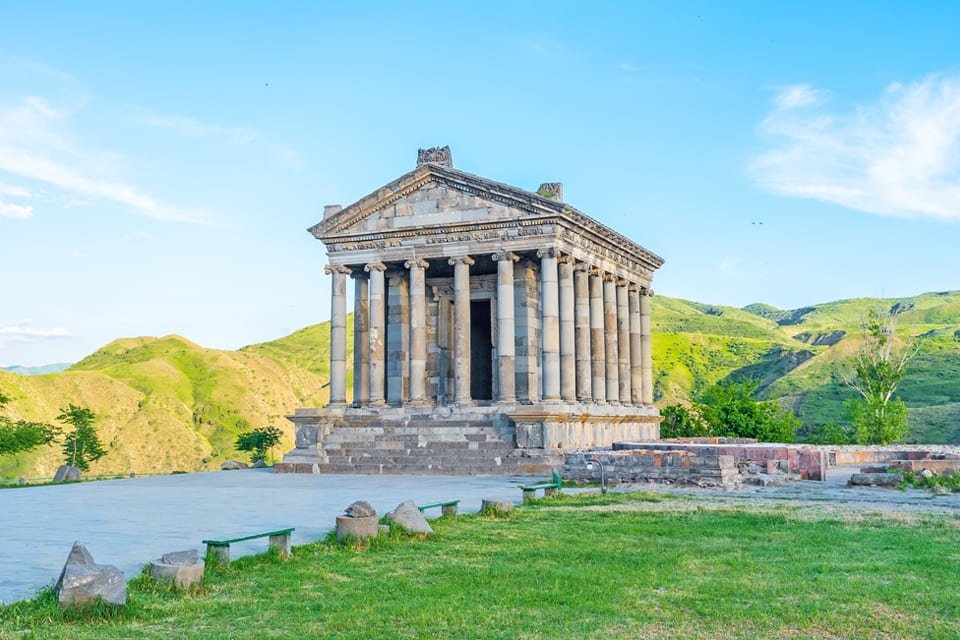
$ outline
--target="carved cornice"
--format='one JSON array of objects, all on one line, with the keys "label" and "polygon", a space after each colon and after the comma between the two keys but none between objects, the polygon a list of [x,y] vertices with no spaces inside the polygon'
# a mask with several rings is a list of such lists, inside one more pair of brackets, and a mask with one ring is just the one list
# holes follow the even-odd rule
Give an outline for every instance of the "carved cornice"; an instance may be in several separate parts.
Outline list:
[{"label": "carved cornice", "polygon": [[382,262],[373,262],[365,265],[364,269],[366,272],[377,271],[384,272],[387,270],[387,266]]},{"label": "carved cornice", "polygon": [[415,268],[426,269],[429,267],[429,263],[425,260],[421,258],[417,258],[415,259],[406,261],[403,266],[408,269]]},{"label": "carved cornice", "polygon": [[[325,243],[330,251],[376,250],[400,246],[405,238],[422,238],[429,244],[464,241],[510,239],[526,226],[557,225],[551,230],[530,229],[525,235],[552,235],[584,250],[618,262],[631,271],[648,276],[663,264],[663,259],[569,205],[545,198],[537,194],[461,171],[430,163],[419,167],[309,229],[312,234]],[[367,231],[354,228],[360,221],[419,189],[430,182],[526,213],[528,218],[473,225],[452,225],[406,229]],[[504,233],[509,229],[514,231],[510,234]],[[480,238],[470,237],[478,233]]]},{"label": "carved cornice", "polygon": [[329,264],[324,266],[324,273],[328,275],[335,274],[340,274],[347,275],[351,274],[352,270],[348,267],[344,265],[333,265]]}]

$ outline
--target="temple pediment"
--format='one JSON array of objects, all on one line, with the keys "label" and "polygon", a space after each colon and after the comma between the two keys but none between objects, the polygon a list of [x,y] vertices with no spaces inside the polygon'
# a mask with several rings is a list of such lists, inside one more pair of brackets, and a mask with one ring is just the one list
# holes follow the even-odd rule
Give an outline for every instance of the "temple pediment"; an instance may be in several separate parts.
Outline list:
[{"label": "temple pediment", "polygon": [[318,239],[326,240],[349,235],[392,230],[407,230],[419,227],[454,226],[473,223],[494,222],[557,214],[564,210],[564,205],[537,194],[475,176],[458,170],[433,164],[425,164],[334,214],[308,230]]}]

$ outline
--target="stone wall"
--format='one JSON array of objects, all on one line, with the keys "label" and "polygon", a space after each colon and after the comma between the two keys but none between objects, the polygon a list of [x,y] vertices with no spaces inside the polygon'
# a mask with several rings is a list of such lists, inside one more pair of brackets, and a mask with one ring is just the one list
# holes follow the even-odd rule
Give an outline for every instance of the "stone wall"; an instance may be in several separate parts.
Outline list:
[{"label": "stone wall", "polygon": [[800,479],[822,481],[826,479],[826,472],[828,465],[828,457],[824,451],[815,446],[768,443],[740,443],[735,440],[731,442],[726,439],[717,439],[717,444],[687,444],[680,442],[618,442],[613,445],[614,450],[679,450],[686,451],[699,455],[718,455],[729,456],[737,462],[772,468],[778,467],[781,461],[785,464],[789,472],[797,475]]},{"label": "stone wall", "polygon": [[587,460],[597,458],[603,463],[608,483],[635,483],[648,482],[720,488],[736,488],[740,482],[740,475],[733,457],[711,453],[696,454],[692,451],[636,449],[629,450],[598,452],[582,452],[567,454],[560,472],[563,477],[576,481],[600,480],[600,471],[595,464],[592,470],[587,468]]}]

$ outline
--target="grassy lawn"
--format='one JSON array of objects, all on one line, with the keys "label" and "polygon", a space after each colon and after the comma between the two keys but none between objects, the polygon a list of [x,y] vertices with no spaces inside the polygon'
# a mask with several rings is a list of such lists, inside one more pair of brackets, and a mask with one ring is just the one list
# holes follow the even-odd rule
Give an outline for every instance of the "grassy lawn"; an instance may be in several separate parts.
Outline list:
[{"label": "grassy lawn", "polygon": [[141,579],[130,585],[128,608],[118,616],[64,617],[48,591],[33,601],[0,608],[0,638],[405,638],[428,637],[489,638],[953,638],[960,636],[960,551],[960,520],[941,516],[914,517],[904,521],[876,516],[838,516],[806,511],[712,506],[692,500],[669,500],[642,494],[603,497],[572,496],[528,507],[507,518],[472,516],[435,521],[436,535],[426,540],[391,537],[363,551],[321,542],[296,548],[290,561],[264,556],[236,560],[229,568],[209,572],[205,586],[194,595],[168,593]]}]

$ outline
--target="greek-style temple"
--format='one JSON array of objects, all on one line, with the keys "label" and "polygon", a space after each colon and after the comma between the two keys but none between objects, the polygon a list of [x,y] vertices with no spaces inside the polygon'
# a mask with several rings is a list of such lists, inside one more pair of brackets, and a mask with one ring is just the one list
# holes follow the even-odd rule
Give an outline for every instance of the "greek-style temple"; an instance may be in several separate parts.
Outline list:
[{"label": "greek-style temple", "polygon": [[[347,207],[326,206],[322,220],[308,231],[327,248],[332,286],[329,403],[325,408],[299,408],[291,418],[296,428],[296,446],[276,468],[281,472],[500,474],[540,473],[561,461],[564,452],[626,440],[642,441],[658,438],[660,416],[653,403],[650,314],[651,279],[664,260],[564,202],[561,183],[545,183],[534,193],[454,169],[449,147],[419,150],[417,168]],[[352,396],[347,395],[347,295],[354,296]]]}]

